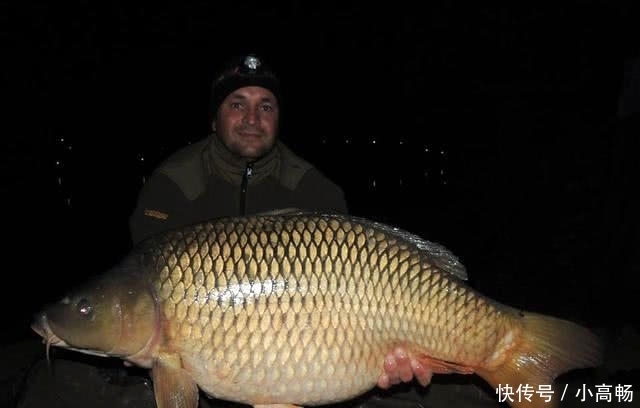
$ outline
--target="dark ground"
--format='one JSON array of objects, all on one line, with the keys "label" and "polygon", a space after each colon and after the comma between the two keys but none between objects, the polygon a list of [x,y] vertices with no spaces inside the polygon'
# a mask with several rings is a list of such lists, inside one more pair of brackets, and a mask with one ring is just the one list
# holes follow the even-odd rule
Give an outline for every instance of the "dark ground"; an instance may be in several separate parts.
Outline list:
[{"label": "dark ground", "polygon": [[[579,2],[550,5],[497,7],[482,5],[463,7],[448,1],[432,2],[423,10],[321,5],[244,8],[195,2],[169,8],[73,2],[55,6],[37,0],[4,4],[2,41],[6,43],[2,80],[9,111],[4,116],[0,190],[4,203],[5,224],[3,244],[5,285],[1,306],[7,316],[0,337],[0,405],[15,403],[30,363],[45,353],[29,327],[31,316],[45,302],[56,299],[70,285],[110,266],[129,250],[127,219],[144,176],[171,150],[206,135],[208,86],[217,67],[230,55],[250,48],[268,57],[285,82],[285,110],[283,138],[293,148],[344,187],[353,213],[391,223],[448,246],[466,264],[473,286],[493,298],[514,306],[575,320],[601,333],[608,346],[604,370],[565,380],[578,386],[582,379],[640,386],[640,321],[637,304],[640,238],[639,167],[640,147],[640,54],[634,30],[638,15],[632,2]],[[585,406],[582,402],[568,401],[566,406]]]}]

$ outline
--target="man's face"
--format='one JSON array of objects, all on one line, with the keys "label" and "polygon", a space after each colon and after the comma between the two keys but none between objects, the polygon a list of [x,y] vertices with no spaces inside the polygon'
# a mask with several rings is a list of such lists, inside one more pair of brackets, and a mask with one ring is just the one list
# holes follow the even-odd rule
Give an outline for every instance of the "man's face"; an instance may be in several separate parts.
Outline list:
[{"label": "man's face", "polygon": [[278,103],[272,92],[265,88],[257,86],[249,86],[237,89],[226,97],[222,102],[217,112],[216,120],[213,124],[213,128],[220,139],[230,151],[240,157],[248,159],[256,159],[261,157],[269,151],[274,145],[278,131],[279,111]]}]

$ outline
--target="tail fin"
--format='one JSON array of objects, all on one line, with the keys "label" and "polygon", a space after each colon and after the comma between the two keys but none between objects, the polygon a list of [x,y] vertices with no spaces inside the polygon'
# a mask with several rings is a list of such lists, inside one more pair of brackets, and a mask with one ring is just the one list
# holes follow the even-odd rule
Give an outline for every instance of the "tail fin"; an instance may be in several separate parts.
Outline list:
[{"label": "tail fin", "polygon": [[[516,346],[504,364],[495,370],[477,370],[476,372],[495,389],[509,385],[514,393],[510,398],[514,401],[505,400],[512,408],[527,407],[554,407],[559,404],[561,396],[558,391],[553,385],[556,377],[565,372],[575,369],[599,366],[602,362],[603,348],[601,340],[593,333],[587,329],[572,322],[548,316],[532,313],[525,313],[523,318],[524,326],[522,341]],[[528,386],[526,390],[533,391],[529,401],[524,398],[524,394],[515,393],[519,385]],[[549,387],[553,392],[550,402],[546,402],[546,398],[540,392]]]}]

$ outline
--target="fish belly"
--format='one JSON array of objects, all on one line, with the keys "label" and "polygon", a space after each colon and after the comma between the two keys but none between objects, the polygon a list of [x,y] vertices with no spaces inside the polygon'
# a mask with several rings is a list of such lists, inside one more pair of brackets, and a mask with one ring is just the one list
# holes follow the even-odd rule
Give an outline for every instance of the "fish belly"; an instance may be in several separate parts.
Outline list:
[{"label": "fish belly", "polygon": [[384,353],[389,347],[386,341],[366,330],[357,330],[337,324],[340,315],[324,313],[273,314],[260,316],[238,313],[232,318],[236,323],[231,327],[212,327],[211,335],[205,331],[202,341],[184,339],[180,342],[185,345],[182,350],[183,362],[201,388],[213,397],[252,404],[294,403],[298,405],[310,405],[334,402],[354,397],[374,387],[382,368]]}]

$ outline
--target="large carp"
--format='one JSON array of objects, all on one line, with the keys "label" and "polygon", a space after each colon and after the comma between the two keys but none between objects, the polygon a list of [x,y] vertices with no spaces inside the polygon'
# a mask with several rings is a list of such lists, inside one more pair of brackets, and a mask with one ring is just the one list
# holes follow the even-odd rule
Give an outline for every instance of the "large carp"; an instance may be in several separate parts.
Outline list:
[{"label": "large carp", "polygon": [[[589,330],[569,321],[515,309],[498,303],[467,286],[465,268],[447,248],[388,225],[346,215],[286,213],[219,219],[188,226],[152,237],[134,248],[116,267],[39,312],[32,327],[49,344],[99,355],[119,357],[132,364],[150,368],[158,407],[197,407],[199,387],[210,396],[256,406],[282,404],[302,406],[326,404],[351,399],[373,388],[383,369],[384,357],[399,346],[414,359],[438,373],[477,374],[491,385],[528,386],[533,390],[551,384],[559,374],[574,369],[599,365],[601,358],[601,343]],[[535,395],[530,402],[513,400],[512,406],[552,406],[540,397]]]}]

